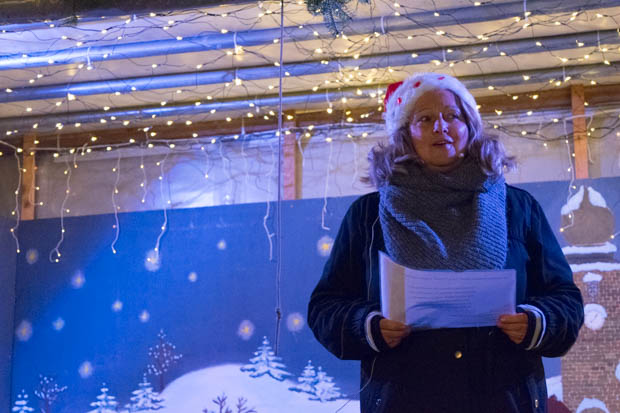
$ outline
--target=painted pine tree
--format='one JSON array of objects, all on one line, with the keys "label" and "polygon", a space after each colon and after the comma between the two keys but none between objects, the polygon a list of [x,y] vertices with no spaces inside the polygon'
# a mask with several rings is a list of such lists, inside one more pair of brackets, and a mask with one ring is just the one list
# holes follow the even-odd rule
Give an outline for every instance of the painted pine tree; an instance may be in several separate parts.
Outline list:
[{"label": "painted pine tree", "polygon": [[159,392],[163,391],[165,384],[165,380],[164,376],[172,365],[178,362],[178,360],[182,358],[182,354],[178,354],[175,352],[176,346],[166,340],[166,335],[162,328],[158,335],[159,343],[149,349],[148,353],[153,362],[147,365],[147,373],[155,376],[159,378]]},{"label": "painted pine tree", "polygon": [[35,410],[34,409],[28,406],[28,394],[25,393],[25,390],[22,390],[20,394],[18,394],[17,399],[11,411],[17,413],[25,413],[32,412]]},{"label": "painted pine tree", "polygon": [[41,413],[50,413],[52,405],[57,399],[59,395],[67,389],[67,386],[60,386],[56,383],[54,378],[41,375],[40,376],[39,386],[38,389],[34,391],[36,397],[40,400],[42,405],[41,409]]},{"label": "painted pine tree", "polygon": [[250,359],[250,364],[242,366],[240,371],[249,372],[251,377],[259,377],[264,375],[268,375],[277,380],[282,381],[286,377],[292,375],[285,370],[284,370],[286,366],[280,362],[281,358],[275,355],[267,338],[264,336],[262,343],[254,353],[255,357]]},{"label": "painted pine tree", "polygon": [[339,392],[340,389],[333,382],[333,378],[328,376],[322,369],[320,366],[318,369],[316,377],[316,381],[314,385],[314,391],[313,395],[308,399],[313,400],[317,400],[323,402],[335,400],[340,398],[344,396]]},{"label": "painted pine tree", "polygon": [[306,392],[304,393],[315,394],[314,386],[317,380],[316,373],[315,369],[310,360],[309,360],[302,373],[297,380],[299,383],[289,388],[289,390],[300,392]]},{"label": "painted pine tree", "polygon": [[158,393],[154,391],[151,385],[148,381],[145,374],[142,381],[139,385],[139,389],[132,392],[133,395],[130,399],[131,403],[126,406],[130,412],[137,412],[158,410],[164,407],[162,403],[164,400]]},{"label": "painted pine tree", "polygon": [[97,402],[91,402],[89,406],[95,407],[95,413],[116,413],[116,407],[118,403],[115,401],[116,397],[107,394],[109,390],[106,386],[104,382],[100,390],[101,394],[97,396]]}]

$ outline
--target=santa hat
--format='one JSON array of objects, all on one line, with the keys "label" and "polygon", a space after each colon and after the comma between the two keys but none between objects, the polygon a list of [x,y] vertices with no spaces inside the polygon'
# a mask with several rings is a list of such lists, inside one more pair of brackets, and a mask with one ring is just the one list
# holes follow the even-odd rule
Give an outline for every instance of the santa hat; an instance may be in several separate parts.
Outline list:
[{"label": "santa hat", "polygon": [[436,73],[415,73],[404,81],[395,83],[388,86],[384,102],[385,109],[383,117],[385,121],[386,128],[390,141],[395,132],[410,121],[415,103],[419,97],[423,95],[427,91],[439,89],[445,89],[449,90],[459,97],[464,105],[468,106],[481,123],[480,118],[475,99],[463,84],[454,77],[446,74]]}]

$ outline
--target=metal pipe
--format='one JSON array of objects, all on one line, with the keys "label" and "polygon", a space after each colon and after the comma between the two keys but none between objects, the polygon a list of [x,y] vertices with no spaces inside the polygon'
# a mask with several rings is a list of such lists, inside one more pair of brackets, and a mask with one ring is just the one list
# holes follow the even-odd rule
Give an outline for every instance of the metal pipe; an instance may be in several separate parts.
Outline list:
[{"label": "metal pipe", "polygon": [[[189,116],[207,113],[214,109],[219,112],[249,110],[251,104],[263,108],[276,108],[278,101],[277,94],[254,99],[233,99],[218,101],[206,102],[199,105],[183,103],[160,106],[136,107],[116,110],[80,112],[65,114],[11,118],[0,118],[0,130],[30,130],[33,124],[37,122],[40,131],[53,128],[57,123],[68,124],[80,123],[84,124],[93,123],[99,123],[102,118],[108,119],[113,116],[120,120],[145,120],[154,117]],[[561,69],[545,69],[505,73],[490,75],[461,77],[460,79],[468,89],[486,88],[490,84],[502,86],[524,85],[524,74],[530,77],[529,83],[545,83],[552,79],[560,80],[565,76],[576,78],[580,76],[591,77],[609,76],[617,74],[620,69],[620,62],[607,65],[599,64],[572,66]],[[299,108],[309,104],[324,103],[328,101],[337,102],[344,96],[349,100],[368,100],[367,94],[385,89],[385,85],[380,84],[370,87],[361,88],[362,95],[357,94],[357,86],[333,92],[301,93],[292,93],[283,95],[283,105],[286,110]]]},{"label": "metal pipe", "polygon": [[[61,19],[66,17],[79,15],[86,16],[100,16],[104,14],[108,16],[124,15],[128,13],[140,13],[202,8],[216,6],[222,3],[215,0],[134,0],[130,2],[123,0],[41,0],[34,1],[30,0],[13,0],[0,2],[0,21],[4,20],[16,23],[23,23],[53,19]],[[239,4],[252,3],[247,0],[227,0],[227,4]]]},{"label": "metal pipe", "polygon": [[[243,31],[235,33],[210,33],[203,35],[183,38],[182,40],[168,39],[98,46],[87,46],[30,53],[25,57],[22,53],[0,56],[0,70],[19,69],[57,65],[93,62],[107,60],[135,58],[223,49],[231,49],[237,46],[249,47],[272,43],[275,38],[279,37],[279,28]],[[385,33],[431,27],[437,27],[511,18],[523,14],[523,3],[519,1],[510,3],[485,5],[473,8],[469,7],[442,10],[440,16],[435,16],[433,12],[414,13],[406,15],[375,18],[356,19],[345,28],[344,34],[351,36],[362,33]],[[284,28],[285,42],[295,42],[316,39],[328,39],[334,37],[324,24],[305,25],[301,30],[297,25]],[[574,11],[575,7],[564,1],[558,5],[556,0],[536,0],[528,2],[528,8],[533,13]],[[594,8],[617,6],[617,0],[600,0],[596,2],[591,1],[579,6],[579,11]]]},{"label": "metal pipe", "polygon": [[[214,110],[221,112],[229,112],[245,110],[250,110],[250,104],[263,108],[277,108],[279,100],[278,94],[252,99],[228,100],[204,102],[199,105],[194,103],[170,104],[165,106],[157,105],[105,111],[93,111],[54,115],[21,117],[22,118],[0,118],[0,129],[6,128],[11,130],[29,128],[37,122],[39,130],[54,127],[57,123],[68,124],[80,123],[84,124],[101,122],[100,120],[115,117],[119,120],[132,120],[151,119],[154,115],[158,117],[189,116],[208,113]],[[356,95],[356,89],[341,91],[337,93],[316,93],[312,94],[300,93],[291,93],[283,96],[283,108],[286,110],[314,103],[326,102],[326,99],[340,99],[345,96],[349,99],[368,99],[364,96]],[[377,87],[361,89],[367,92],[377,92]]]},{"label": "metal pipe", "polygon": [[[489,58],[498,56],[503,52],[509,55],[514,55],[537,52],[543,50],[563,50],[579,41],[586,47],[596,47],[600,44],[620,44],[620,37],[615,29],[605,31],[573,34],[539,38],[543,47],[539,47],[530,39],[511,40],[482,45],[472,45],[453,47],[451,53],[446,53],[446,48],[418,50],[414,56],[411,50],[402,52],[370,55],[362,59],[350,57],[331,60],[326,64],[316,61],[286,64],[286,70],[291,77],[340,72],[342,68],[350,68],[369,69],[427,64],[435,60],[441,62],[448,56],[454,61],[462,61],[468,58]],[[279,78],[280,68],[270,65],[221,70],[95,81],[67,84],[27,87],[8,91],[0,91],[0,103],[43,99],[64,98],[70,93],[75,96],[120,93],[170,88],[177,88],[233,82],[236,76],[243,81]]]}]

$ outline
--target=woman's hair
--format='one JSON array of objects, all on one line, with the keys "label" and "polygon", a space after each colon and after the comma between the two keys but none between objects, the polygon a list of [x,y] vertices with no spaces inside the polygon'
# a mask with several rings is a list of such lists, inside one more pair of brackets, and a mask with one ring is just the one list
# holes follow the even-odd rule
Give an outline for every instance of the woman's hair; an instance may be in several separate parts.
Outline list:
[{"label": "woman's hair", "polygon": [[[393,175],[400,173],[406,173],[403,163],[407,161],[412,161],[422,164],[423,162],[415,151],[410,133],[409,122],[397,130],[390,138],[390,143],[379,143],[372,148],[368,155],[369,165],[369,176],[362,178],[363,182],[369,183],[378,188],[383,185],[388,184]],[[504,167],[511,169],[515,167],[516,163],[513,157],[507,155],[501,142],[495,137],[485,134],[483,126],[479,116],[476,116],[476,110],[463,103],[459,96],[453,93],[458,104],[462,111],[469,132],[466,150],[466,156],[471,157],[477,161],[484,173],[489,176],[498,177],[502,175]]]}]

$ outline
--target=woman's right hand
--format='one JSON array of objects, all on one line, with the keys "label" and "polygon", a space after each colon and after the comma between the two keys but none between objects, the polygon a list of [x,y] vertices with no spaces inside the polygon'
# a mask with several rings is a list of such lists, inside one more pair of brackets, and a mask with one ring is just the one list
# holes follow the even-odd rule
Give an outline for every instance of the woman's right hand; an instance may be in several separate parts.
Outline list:
[{"label": "woman's right hand", "polygon": [[411,332],[411,328],[407,325],[400,322],[384,318],[380,320],[380,329],[385,342],[386,342],[391,349],[399,345],[404,338],[408,336]]}]

